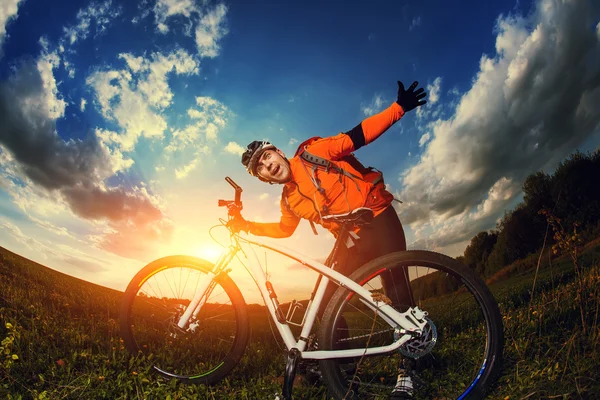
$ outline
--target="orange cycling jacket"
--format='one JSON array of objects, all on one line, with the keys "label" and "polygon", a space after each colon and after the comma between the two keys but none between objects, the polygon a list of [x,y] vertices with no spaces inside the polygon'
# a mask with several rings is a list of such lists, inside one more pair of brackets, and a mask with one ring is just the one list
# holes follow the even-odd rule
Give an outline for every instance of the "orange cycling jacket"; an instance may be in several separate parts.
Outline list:
[{"label": "orange cycling jacket", "polygon": [[[326,171],[322,168],[317,168],[296,155],[289,160],[292,179],[284,185],[281,201],[281,218],[279,223],[251,223],[249,232],[255,235],[274,237],[289,237],[303,218],[322,225],[336,236],[339,228],[335,223],[324,221],[323,217],[327,215],[343,214],[360,207],[370,207],[377,216],[389,206],[393,199],[393,195],[383,188],[383,184],[376,185],[361,179],[356,179],[332,170]],[[308,144],[305,150],[316,156],[330,160],[339,167],[357,176],[362,175],[342,158],[365,145],[371,143],[380,136],[404,115],[404,109],[395,102],[382,112],[366,119],[350,131],[331,137],[319,139]]]}]

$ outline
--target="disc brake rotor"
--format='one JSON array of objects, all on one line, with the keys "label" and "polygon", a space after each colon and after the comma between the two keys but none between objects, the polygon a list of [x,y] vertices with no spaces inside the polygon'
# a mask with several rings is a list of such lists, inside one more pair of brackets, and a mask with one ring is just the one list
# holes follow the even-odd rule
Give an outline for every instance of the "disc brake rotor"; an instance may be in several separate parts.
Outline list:
[{"label": "disc brake rotor", "polygon": [[436,327],[431,319],[427,317],[424,317],[427,323],[423,328],[422,334],[420,336],[412,338],[402,345],[399,349],[400,353],[405,356],[416,359],[421,357],[431,352],[437,341],[438,336]]}]

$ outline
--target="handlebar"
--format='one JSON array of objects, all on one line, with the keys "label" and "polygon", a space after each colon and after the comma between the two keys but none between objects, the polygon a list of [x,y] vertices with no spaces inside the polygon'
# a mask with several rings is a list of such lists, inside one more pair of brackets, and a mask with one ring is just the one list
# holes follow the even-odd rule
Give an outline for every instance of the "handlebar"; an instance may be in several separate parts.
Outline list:
[{"label": "handlebar", "polygon": [[225,200],[219,199],[218,202],[218,206],[221,207],[225,206],[228,207],[230,217],[235,215],[239,214],[243,207],[242,205],[241,196],[243,189],[237,184],[229,177],[225,177],[225,180],[234,188],[235,192],[235,198],[233,201],[229,200]]},{"label": "handlebar", "polygon": [[234,200],[236,204],[237,205],[241,206],[241,194],[243,190],[240,186],[235,183],[230,177],[226,177],[225,179],[235,190],[235,200]]}]

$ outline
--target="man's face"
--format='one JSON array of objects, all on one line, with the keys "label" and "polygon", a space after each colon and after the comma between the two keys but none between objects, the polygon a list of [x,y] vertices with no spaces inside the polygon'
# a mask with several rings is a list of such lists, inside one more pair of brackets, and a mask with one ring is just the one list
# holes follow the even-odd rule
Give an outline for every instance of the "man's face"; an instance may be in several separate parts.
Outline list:
[{"label": "man's face", "polygon": [[269,182],[278,183],[287,183],[291,178],[291,172],[289,162],[284,158],[282,153],[279,150],[269,149],[262,153],[257,163],[256,172],[261,178]]}]

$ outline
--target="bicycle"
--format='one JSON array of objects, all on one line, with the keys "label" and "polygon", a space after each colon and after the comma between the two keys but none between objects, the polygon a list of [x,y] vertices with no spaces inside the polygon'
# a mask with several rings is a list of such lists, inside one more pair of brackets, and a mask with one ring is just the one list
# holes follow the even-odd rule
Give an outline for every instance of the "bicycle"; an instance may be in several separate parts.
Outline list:
[{"label": "bicycle", "polygon": [[[148,359],[155,371],[168,378],[176,378],[186,383],[215,384],[229,374],[242,357],[249,338],[249,324],[245,300],[240,290],[228,274],[228,265],[236,258],[240,261],[252,259],[250,274],[257,286],[271,318],[287,349],[287,358],[282,394],[285,399],[291,399],[298,360],[318,360],[322,376],[332,398],[388,398],[396,383],[400,364],[411,359],[416,368],[411,373],[417,380],[414,398],[483,398],[500,370],[503,345],[502,320],[494,297],[480,278],[456,260],[441,254],[428,251],[409,250],[380,257],[366,264],[347,277],[337,272],[331,262],[324,264],[282,246],[264,243],[258,238],[251,240],[230,230],[230,245],[214,264],[191,256],[170,256],[151,262],[136,274],[125,291],[120,313],[120,328],[127,349],[133,354],[140,354]],[[302,306],[294,300],[285,314],[255,252],[255,246],[289,257],[320,274],[300,322],[293,322],[294,315]],[[409,274],[415,304],[403,306],[403,312],[391,304],[381,285],[382,273],[393,268],[404,268]],[[352,229],[372,218],[372,210],[360,209],[335,219],[342,227],[334,245],[332,254],[349,239]],[[241,187],[227,176],[226,180],[235,190],[235,200],[219,200],[219,206],[227,207],[229,220],[242,214]],[[339,285],[324,311],[318,333],[312,333],[328,281]],[[300,326],[301,332],[297,338],[292,334],[291,325]],[[219,227],[228,224],[221,218]]]}]

